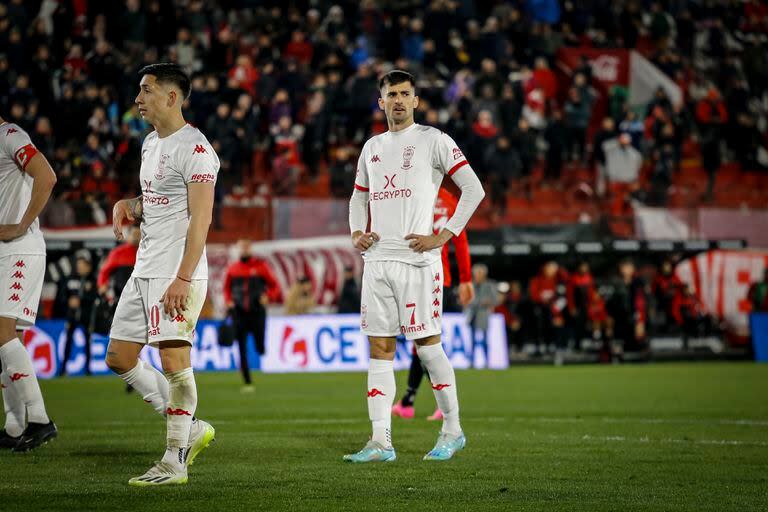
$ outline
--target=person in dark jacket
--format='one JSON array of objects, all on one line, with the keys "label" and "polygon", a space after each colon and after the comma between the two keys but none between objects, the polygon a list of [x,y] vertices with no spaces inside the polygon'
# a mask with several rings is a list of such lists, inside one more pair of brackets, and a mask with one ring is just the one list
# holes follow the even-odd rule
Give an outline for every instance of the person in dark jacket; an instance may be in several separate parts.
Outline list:
[{"label": "person in dark jacket", "polygon": [[360,313],[360,308],[361,304],[360,297],[360,289],[357,280],[355,279],[354,270],[352,267],[345,267],[344,270],[342,290],[341,291],[338,302],[338,313],[342,314],[347,313]]},{"label": "person in dark jacket", "polygon": [[79,326],[83,329],[85,340],[85,355],[86,359],[85,370],[86,374],[90,375],[90,323],[92,310],[97,297],[97,288],[96,279],[93,273],[93,268],[91,256],[88,250],[84,249],[76,253],[75,273],[63,279],[59,285],[66,297],[67,308],[66,313],[66,335],[64,352],[59,371],[59,376],[64,376],[66,372],[66,365],[69,360],[74,342],[75,331]]},{"label": "person in dark jacket", "polygon": [[253,392],[248,357],[247,344],[248,334],[253,335],[257,353],[261,356],[265,350],[266,304],[279,300],[280,292],[278,283],[265,261],[252,257],[250,240],[244,239],[237,242],[240,253],[239,260],[233,263],[227,268],[224,284],[225,301],[232,319],[240,354],[240,369],[245,383],[244,392]]}]

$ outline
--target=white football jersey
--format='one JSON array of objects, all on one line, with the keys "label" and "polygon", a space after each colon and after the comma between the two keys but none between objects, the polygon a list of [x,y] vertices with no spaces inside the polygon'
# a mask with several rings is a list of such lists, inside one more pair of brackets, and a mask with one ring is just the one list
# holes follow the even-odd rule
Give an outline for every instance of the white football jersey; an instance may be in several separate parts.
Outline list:
[{"label": "white football jersey", "polygon": [[[38,151],[33,144],[28,134],[20,127],[13,123],[5,123],[0,126],[0,224],[19,224],[30,202],[33,183],[33,178],[25,173],[26,166],[32,158]],[[7,242],[0,242],[0,257],[16,254],[32,254],[45,255],[45,243],[39,227],[39,221],[35,218],[25,234],[18,238]]]},{"label": "white football jersey", "polygon": [[[142,148],[142,160],[140,174],[143,208],[143,220],[141,224],[141,240],[133,273],[133,277],[148,278],[172,278],[176,276],[184,253],[190,217],[187,184],[192,183],[215,183],[220,166],[218,157],[204,135],[196,128],[190,125],[185,126],[167,137],[162,138],[154,131],[145,138]],[[193,279],[207,279],[208,273],[205,249],[192,276]]]},{"label": "white football jersey", "polygon": [[372,245],[363,255],[365,261],[399,261],[419,266],[429,265],[441,259],[441,247],[419,254],[409,247],[410,241],[404,239],[408,234],[429,235],[433,233],[433,208],[444,176],[450,176],[461,168],[471,169],[463,154],[451,137],[435,128],[414,123],[406,129],[396,132],[386,132],[368,139],[359,157],[355,189],[368,193],[371,221],[371,230],[380,236],[380,240]]}]

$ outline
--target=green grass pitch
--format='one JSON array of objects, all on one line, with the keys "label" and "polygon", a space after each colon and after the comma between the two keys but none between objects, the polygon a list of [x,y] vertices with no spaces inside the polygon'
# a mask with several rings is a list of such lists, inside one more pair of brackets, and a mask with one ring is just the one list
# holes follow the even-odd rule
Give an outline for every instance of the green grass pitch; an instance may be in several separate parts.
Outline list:
[{"label": "green grass pitch", "polygon": [[[126,480],[144,472],[164,450],[164,422],[136,394],[126,395],[118,377],[78,378],[42,382],[49,412],[60,428],[60,438],[30,454],[0,453],[0,509],[17,512],[25,510],[216,511],[245,510],[425,510],[511,510],[616,511],[655,510],[768,511],[768,366],[748,363],[694,363],[635,366],[523,367],[500,372],[463,370],[457,374],[467,448],[448,463],[424,462],[420,459],[435,442],[438,426],[423,419],[435,407],[430,388],[423,385],[416,406],[418,420],[393,420],[393,438],[399,460],[389,465],[346,465],[340,457],[363,446],[369,434],[365,396],[366,374],[255,375],[256,394],[240,394],[238,374],[197,373],[199,400],[198,415],[211,421],[217,429],[217,442],[196,460],[187,486],[164,488],[131,488]],[[405,372],[398,373],[398,395],[405,389]]]}]

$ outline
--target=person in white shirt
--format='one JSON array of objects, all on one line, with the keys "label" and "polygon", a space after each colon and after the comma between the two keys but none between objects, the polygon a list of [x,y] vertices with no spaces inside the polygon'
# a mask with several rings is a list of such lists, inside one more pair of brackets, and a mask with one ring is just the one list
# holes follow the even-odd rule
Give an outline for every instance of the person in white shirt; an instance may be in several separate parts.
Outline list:
[{"label": "person in white shirt", "polygon": [[44,155],[38,151],[25,131],[17,125],[0,118],[0,295],[0,353],[2,392],[5,415],[5,427],[0,433],[0,447],[17,451],[27,451],[43,444],[57,436],[57,428],[47,415],[42,395],[30,357],[22,342],[24,330],[35,323],[46,267],[46,249],[38,218],[49,198],[57,179]]},{"label": "person in white shirt", "polygon": [[[416,349],[429,375],[438,405],[445,418],[435,447],[425,456],[424,460],[447,460],[465,446],[466,441],[459,422],[459,409],[454,371],[441,345],[443,285],[441,246],[462,231],[484,196],[482,185],[460,150],[450,136],[432,127],[415,124],[413,114],[419,103],[413,76],[404,71],[394,70],[381,77],[379,106],[385,113],[390,130],[367,140],[360,155],[354,189],[350,202],[350,227],[353,246],[362,251],[365,264],[361,292],[361,331],[369,337],[370,347],[367,398],[373,436],[360,452],[343,456],[349,462],[394,461],[397,457],[391,441],[391,411],[396,392],[393,365],[397,335],[402,334],[416,344]],[[454,214],[439,233],[433,234],[433,209],[442,180],[447,174],[462,191]],[[368,231],[368,211],[370,207],[370,227]]]},{"label": "person in white shirt", "polygon": [[[215,431],[211,425],[194,417],[197,404],[197,391],[191,363],[191,350],[196,324],[206,296],[208,274],[205,244],[212,216],[215,183],[220,165],[218,157],[204,135],[184,120],[181,106],[190,93],[190,79],[178,64],[162,63],[147,66],[140,70],[140,91],[135,101],[140,115],[156,129],[146,137],[142,146],[140,176],[142,196],[117,202],[113,210],[113,229],[118,240],[122,239],[123,221],[141,220],[141,240],[134,269],[118,301],[111,329],[106,364],[141,395],[158,412],[167,418],[167,447],[163,458],[143,475],[129,480],[129,485],[142,486],[185,484],[188,479],[187,468],[198,454],[214,439]],[[164,375],[138,358],[145,344],[159,347]]]}]

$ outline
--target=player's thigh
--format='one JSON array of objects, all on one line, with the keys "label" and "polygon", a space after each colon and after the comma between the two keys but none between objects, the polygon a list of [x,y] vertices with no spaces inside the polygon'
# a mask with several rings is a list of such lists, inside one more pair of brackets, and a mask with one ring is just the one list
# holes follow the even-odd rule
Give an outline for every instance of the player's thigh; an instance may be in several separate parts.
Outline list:
[{"label": "player's thigh", "polygon": [[364,267],[361,290],[361,331],[369,337],[393,337],[399,335],[398,309],[395,295],[390,282],[387,276],[388,266],[391,262],[377,262],[366,262]]},{"label": "player's thigh", "polygon": [[182,313],[175,315],[169,315],[164,310],[161,299],[173,279],[149,279],[147,293],[145,297],[149,324],[148,329],[148,341],[150,345],[159,346],[163,342],[181,342],[188,345],[193,344],[196,325],[206,297],[207,289],[207,280],[193,280],[190,284],[190,290],[185,305],[186,309]]},{"label": "player's thigh", "polygon": [[174,372],[186,369],[191,367],[191,346],[186,340],[170,340],[166,341],[162,341],[158,343],[162,367],[165,372]]},{"label": "player's thigh", "polygon": [[437,336],[442,332],[443,285],[442,280],[442,264],[440,260],[430,265],[419,267],[398,262],[398,268],[393,270],[392,275],[398,307],[400,322],[400,331],[408,340],[413,340]]},{"label": "player's thigh", "polygon": [[36,319],[45,271],[45,255],[9,255],[0,258],[0,289],[4,293],[0,297],[0,343],[4,343],[16,338],[17,332],[32,326]]},{"label": "player's thigh", "polygon": [[123,289],[115,310],[110,331],[110,339],[139,344],[147,344],[148,321],[145,303],[143,296],[146,292],[146,280],[131,277]]}]

